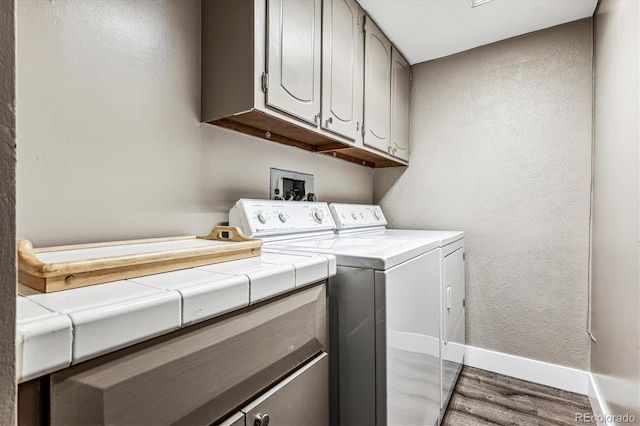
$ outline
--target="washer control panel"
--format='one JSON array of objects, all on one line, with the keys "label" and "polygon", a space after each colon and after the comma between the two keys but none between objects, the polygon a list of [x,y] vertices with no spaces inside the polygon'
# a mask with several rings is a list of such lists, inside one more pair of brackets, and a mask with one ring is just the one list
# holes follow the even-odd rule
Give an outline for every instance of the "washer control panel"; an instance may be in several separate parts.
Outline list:
[{"label": "washer control panel", "polygon": [[332,203],[329,207],[334,220],[336,224],[336,229],[364,228],[375,227],[382,227],[386,226],[387,222],[380,206],[374,205],[348,204]]},{"label": "washer control panel", "polygon": [[229,216],[229,225],[240,227],[247,236],[259,238],[265,236],[284,235],[296,233],[311,233],[323,231],[332,231],[336,228],[328,205],[322,202],[290,202],[275,200],[264,200],[240,199],[230,211]]}]

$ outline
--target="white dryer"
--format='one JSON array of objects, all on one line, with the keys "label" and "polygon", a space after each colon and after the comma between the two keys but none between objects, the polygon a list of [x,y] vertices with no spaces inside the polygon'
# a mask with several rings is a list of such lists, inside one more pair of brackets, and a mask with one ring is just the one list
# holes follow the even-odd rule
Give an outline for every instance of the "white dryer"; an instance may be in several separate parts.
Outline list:
[{"label": "white dryer", "polygon": [[331,424],[353,425],[435,425],[439,420],[441,403],[440,362],[440,253],[438,240],[393,237],[388,235],[355,236],[325,233],[334,227],[328,207],[325,203],[298,203],[243,199],[238,201],[230,213],[230,225],[241,226],[245,234],[266,240],[262,251],[285,253],[297,252],[331,254],[336,257],[337,274],[329,280],[330,363],[331,377]]},{"label": "white dryer", "polygon": [[378,205],[343,204],[333,203],[330,208],[336,227],[336,232],[342,235],[359,236],[366,238],[383,235],[394,238],[404,238],[423,239],[427,241],[437,240],[440,257],[439,267],[440,285],[440,309],[441,379],[442,384],[441,401],[441,419],[444,414],[464,361],[465,345],[465,260],[464,231],[454,231],[387,229],[387,222],[382,210]]}]

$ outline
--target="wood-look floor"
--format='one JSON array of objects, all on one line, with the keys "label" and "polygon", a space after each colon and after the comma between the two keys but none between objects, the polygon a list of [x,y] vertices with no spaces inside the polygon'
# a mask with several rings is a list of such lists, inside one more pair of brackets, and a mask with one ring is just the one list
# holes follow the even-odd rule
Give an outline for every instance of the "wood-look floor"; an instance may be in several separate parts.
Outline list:
[{"label": "wood-look floor", "polygon": [[537,384],[470,367],[463,367],[442,424],[446,426],[507,425],[527,426],[532,425],[571,425],[584,424],[575,417],[579,413],[593,414],[587,396]]}]

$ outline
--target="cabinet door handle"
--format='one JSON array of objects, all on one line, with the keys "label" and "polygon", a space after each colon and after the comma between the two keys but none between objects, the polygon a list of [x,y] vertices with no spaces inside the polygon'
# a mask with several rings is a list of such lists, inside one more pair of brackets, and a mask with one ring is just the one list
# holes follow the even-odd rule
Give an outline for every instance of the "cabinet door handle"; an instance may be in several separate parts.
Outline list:
[{"label": "cabinet door handle", "polygon": [[325,122],[325,127],[328,127],[330,123],[331,124],[333,122],[332,117],[329,117]]},{"label": "cabinet door handle", "polygon": [[317,124],[320,120],[320,113],[317,113],[314,117],[314,123],[316,123]]},{"label": "cabinet door handle", "polygon": [[255,419],[254,426],[267,426],[269,425],[270,419],[269,415],[265,413],[266,414],[258,414]]}]

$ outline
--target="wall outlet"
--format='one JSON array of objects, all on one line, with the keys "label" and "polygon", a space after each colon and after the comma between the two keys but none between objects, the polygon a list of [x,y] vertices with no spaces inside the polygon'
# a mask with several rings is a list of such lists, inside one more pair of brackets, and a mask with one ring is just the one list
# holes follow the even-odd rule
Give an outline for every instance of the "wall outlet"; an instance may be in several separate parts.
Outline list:
[{"label": "wall outlet", "polygon": [[314,177],[312,174],[283,170],[275,168],[270,168],[270,199],[278,200],[299,201],[316,201],[314,187]]}]

